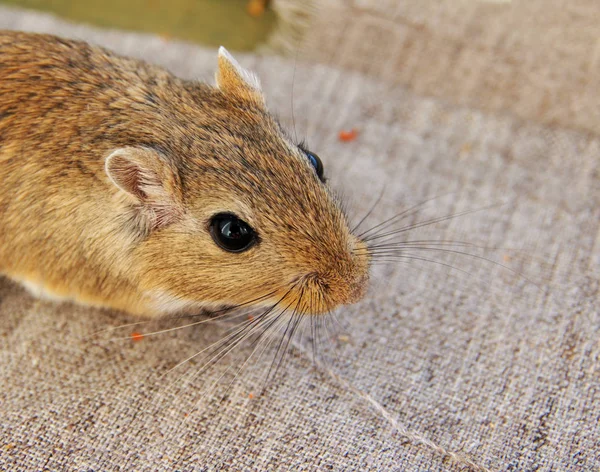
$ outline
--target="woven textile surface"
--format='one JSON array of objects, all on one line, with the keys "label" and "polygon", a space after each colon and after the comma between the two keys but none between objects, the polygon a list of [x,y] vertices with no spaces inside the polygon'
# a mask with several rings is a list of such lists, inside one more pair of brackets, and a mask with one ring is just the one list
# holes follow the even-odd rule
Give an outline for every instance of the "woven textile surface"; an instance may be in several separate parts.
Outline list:
[{"label": "woven textile surface", "polygon": [[[240,54],[239,61],[259,74],[271,109],[322,157],[333,187],[345,195],[354,222],[366,214],[384,188],[381,200],[361,227],[366,228],[431,198],[395,227],[478,209],[474,212],[408,231],[407,240],[464,240],[472,246],[434,246],[413,254],[420,258],[375,264],[367,298],[322,324],[317,359],[313,360],[309,329],[295,340],[276,376],[262,389],[274,352],[252,357],[234,381],[233,375],[253,351],[248,345],[197,377],[199,361],[168,370],[225,335],[232,324],[211,323],[132,341],[128,335],[186,324],[165,321],[105,331],[140,319],[120,313],[36,300],[14,283],[0,279],[0,470],[50,471],[259,470],[402,470],[600,471],[600,31],[600,4],[594,0],[531,0],[527,2],[324,0],[296,60]],[[177,75],[212,81],[217,51],[150,36],[70,24],[42,14],[0,7],[0,28],[47,32],[82,39],[168,67]],[[356,128],[359,136],[348,142],[339,140],[339,132]]]}]

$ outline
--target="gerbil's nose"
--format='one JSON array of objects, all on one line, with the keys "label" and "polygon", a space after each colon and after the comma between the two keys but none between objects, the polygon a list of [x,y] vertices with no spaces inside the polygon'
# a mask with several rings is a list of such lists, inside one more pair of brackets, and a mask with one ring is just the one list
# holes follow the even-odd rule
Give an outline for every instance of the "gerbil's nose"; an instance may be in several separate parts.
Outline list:
[{"label": "gerbil's nose", "polygon": [[369,261],[370,257],[366,243],[351,235],[346,244],[333,250],[325,257],[320,260],[322,264],[318,270],[310,272],[304,279],[304,283],[299,289],[299,293],[293,296],[298,297],[305,296],[310,299],[307,312],[315,315],[329,312],[342,305],[346,305],[358,302],[366,293],[368,282]]},{"label": "gerbil's nose", "polygon": [[350,304],[355,303],[364,297],[367,289],[369,276],[368,272],[369,266],[369,252],[368,247],[365,242],[352,235],[350,243],[351,261],[351,270],[348,279],[348,286],[347,297],[343,304]]}]

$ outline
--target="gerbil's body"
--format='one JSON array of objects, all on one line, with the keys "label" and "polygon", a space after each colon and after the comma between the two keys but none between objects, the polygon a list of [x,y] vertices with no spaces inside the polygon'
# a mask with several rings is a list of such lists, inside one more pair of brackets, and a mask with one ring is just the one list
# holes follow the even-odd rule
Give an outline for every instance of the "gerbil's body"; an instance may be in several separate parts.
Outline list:
[{"label": "gerbil's body", "polygon": [[[258,83],[225,52],[220,54],[217,87],[178,79],[163,69],[120,57],[86,44],[43,35],[0,32],[0,272],[44,295],[150,315],[213,306],[279,302],[305,313],[320,313],[356,300],[363,294],[367,278],[368,258],[365,245],[350,233],[345,218],[311,166],[306,154],[289,140],[266,111]],[[242,252],[226,251],[211,238],[210,226],[215,214],[236,215],[257,232],[252,246]]]}]

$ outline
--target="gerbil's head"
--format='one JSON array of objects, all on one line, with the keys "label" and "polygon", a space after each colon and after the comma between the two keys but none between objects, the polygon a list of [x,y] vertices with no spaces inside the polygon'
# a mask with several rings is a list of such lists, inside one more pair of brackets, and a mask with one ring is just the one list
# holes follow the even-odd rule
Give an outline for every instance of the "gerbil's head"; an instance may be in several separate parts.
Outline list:
[{"label": "gerbil's head", "polygon": [[197,306],[274,305],[312,314],[327,312],[340,305],[356,302],[363,296],[367,285],[369,260],[366,245],[351,233],[346,218],[325,182],[322,165],[317,156],[293,143],[267,111],[258,81],[222,48],[219,52],[216,88],[180,81],[177,90],[154,95],[152,107],[160,106],[154,126],[155,141],[116,149],[107,157],[105,168],[119,198],[128,199],[123,211],[126,230],[140,234],[131,248],[141,287],[158,311]]}]

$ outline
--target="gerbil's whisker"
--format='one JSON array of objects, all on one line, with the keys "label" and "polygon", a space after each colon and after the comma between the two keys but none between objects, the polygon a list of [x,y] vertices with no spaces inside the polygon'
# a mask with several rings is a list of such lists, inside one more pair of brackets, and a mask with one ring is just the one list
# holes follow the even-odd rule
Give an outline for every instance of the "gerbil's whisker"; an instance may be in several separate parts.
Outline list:
[{"label": "gerbil's whisker", "polygon": [[294,101],[294,90],[295,80],[297,68],[297,62],[299,50],[297,48],[294,64],[292,81],[291,88],[291,109],[292,121],[294,133],[295,142],[298,142],[298,140],[295,120]]},{"label": "gerbil's whisker", "polygon": [[[144,337],[148,337],[175,331],[182,329],[188,328],[199,325],[214,322],[220,320],[225,317],[229,317],[229,319],[234,319],[245,315],[245,313],[224,313],[216,317],[212,317],[191,323],[179,326],[155,331],[151,332],[141,333],[139,334]],[[116,340],[120,340],[131,339],[128,335],[127,337],[123,337],[115,338]]]},{"label": "gerbil's whisker", "polygon": [[[260,337],[269,329],[263,329],[266,324],[274,318],[276,319],[280,316],[276,310],[293,289],[296,285],[292,285],[288,291],[275,303],[262,313],[238,325],[235,331],[174,366],[165,373],[163,377],[186,363],[199,356],[206,353],[206,357],[210,357],[203,364],[188,380],[189,381],[205,372],[229,354],[241,343],[250,336],[262,329]],[[187,375],[183,374],[173,383],[177,383]],[[284,313],[288,307],[283,307]]]},{"label": "gerbil's whisker", "polygon": [[[249,319],[237,326],[235,331],[198,352],[177,364],[160,377],[163,377],[193,359],[212,349],[215,351],[220,350],[200,369],[196,375],[198,375],[211,365],[215,359],[220,360],[223,356],[220,355],[229,348],[229,351],[237,346],[241,339],[244,339],[246,332],[254,326],[255,329],[261,323],[257,323],[251,319]],[[268,317],[283,299],[283,296],[277,303],[271,306],[257,317],[261,320],[266,317]],[[220,347],[224,346],[222,350]]]},{"label": "gerbil's whisker", "polygon": [[373,257],[378,256],[398,256],[407,254],[403,249],[431,251],[435,251],[450,254],[455,254],[481,260],[492,264],[507,270],[520,277],[529,283],[541,289],[541,287],[535,282],[527,277],[522,273],[504,264],[484,256],[454,249],[451,249],[439,247],[405,246],[394,246],[392,245],[388,248],[375,250],[372,254]]},{"label": "gerbil's whisker", "polygon": [[[233,311],[243,307],[255,304],[272,296],[276,293],[275,289],[274,291],[248,301],[216,310],[202,312],[191,315],[180,315],[164,317],[136,322],[108,328],[95,332],[91,336],[107,332],[148,323],[159,321],[166,321],[183,319],[188,318],[194,318],[200,316],[207,316],[208,318],[200,321],[177,327],[146,333],[141,333],[142,337],[151,336],[177,330],[202,324],[220,321],[223,318],[230,317],[233,319],[244,315],[246,313],[232,313]],[[119,340],[130,339],[129,335],[128,337],[123,337],[113,338],[113,340]],[[213,314],[222,313],[214,317]]]},{"label": "gerbil's whisker", "polygon": [[[259,356],[261,356],[269,347],[275,338],[271,333],[277,330],[281,319],[291,305],[282,308],[281,313],[271,312],[267,314],[263,314],[253,328],[248,331],[243,333],[228,346],[227,345],[201,368],[196,372],[194,376],[199,375],[218,362],[231,352],[237,346],[257,332],[257,336],[251,345],[253,349],[251,353],[239,369],[230,383],[226,390],[227,391],[240,373],[247,364],[251,356],[253,356],[260,346],[262,341],[265,337],[270,338],[263,342],[264,346]],[[230,369],[229,367],[218,379],[217,383]]]},{"label": "gerbil's whisker", "polygon": [[369,239],[368,235],[376,230],[378,230],[376,234],[382,231],[391,225],[395,222],[399,221],[415,214],[419,212],[423,206],[432,201],[446,196],[451,194],[455,192],[449,192],[449,193],[436,196],[425,200],[415,205],[414,205],[369,229],[364,231],[358,235],[359,238],[367,240]]},{"label": "gerbil's whisker", "polygon": [[[329,343],[334,343],[337,337],[336,331],[331,328],[329,322],[329,317],[323,317],[323,325],[326,337]],[[340,360],[338,352],[335,348],[332,350],[334,358],[333,361],[339,364]]]},{"label": "gerbil's whisker", "polygon": [[401,245],[406,246],[416,246],[426,244],[445,246],[465,246],[484,249],[506,249],[504,248],[496,248],[480,246],[466,241],[455,240],[445,239],[447,240],[439,239],[420,239],[418,240],[403,240],[397,241],[391,240],[385,241],[375,244],[370,244],[368,249],[374,249]]},{"label": "gerbil's whisker", "polygon": [[418,222],[414,224],[399,228],[385,233],[381,233],[381,230],[363,239],[368,242],[388,237],[419,228],[467,215],[497,207],[501,205],[501,203],[497,203],[488,206],[470,210],[467,210],[449,215],[446,216],[433,218],[422,222]]},{"label": "gerbil's whisker", "polygon": [[[253,349],[249,355],[242,364],[237,370],[232,379],[229,383],[225,389],[225,392],[229,391],[229,390],[234,383],[253,357],[261,345],[260,342],[267,331],[263,330],[257,337],[257,339],[255,340]],[[272,339],[262,343],[264,344],[263,348],[257,357],[260,358],[272,343]],[[217,380],[217,384],[223,378],[227,371],[225,371]]]},{"label": "gerbil's whisker", "polygon": [[[319,319],[319,326],[320,338],[319,343],[320,341],[321,346],[326,346],[331,344],[332,338],[327,323],[327,317],[322,315]],[[326,366],[329,363],[333,362],[332,359],[328,360],[326,354],[328,351],[322,347],[323,356],[321,358]],[[334,349],[334,357],[335,355],[338,361],[340,359]]]},{"label": "gerbil's whisker", "polygon": [[385,191],[385,184],[384,184],[377,199],[367,212],[356,225],[352,228],[351,233],[355,233],[358,229],[364,222],[372,213],[375,209],[382,199]]},{"label": "gerbil's whisker", "polygon": [[315,318],[317,317],[311,316],[310,319],[311,340],[312,348],[313,363],[314,365],[317,357],[316,335],[315,326],[315,323],[316,325]]},{"label": "gerbil's whisker", "polygon": [[[272,322],[267,326],[263,328],[262,324],[265,324],[268,320],[265,316],[263,322],[259,323],[262,330],[251,345],[253,348],[249,355],[238,369],[225,389],[225,393],[229,390],[235,381],[257,351],[261,345],[261,341],[268,332],[269,334],[269,326],[271,326]],[[201,398],[201,399],[213,389],[230,370],[232,366],[229,366],[217,379],[213,384],[211,388],[205,391]],[[273,338],[262,343],[265,344],[258,357],[260,358],[267,348],[271,345]],[[236,343],[236,345],[240,343],[251,335],[251,333],[247,333],[243,338]],[[201,370],[195,374],[198,375],[203,371]],[[284,308],[284,313],[285,311],[287,308]],[[224,356],[219,359],[220,361]],[[278,319],[276,315],[275,319]]]},{"label": "gerbil's whisker", "polygon": [[[105,328],[101,330],[96,331],[84,337],[84,339],[88,339],[94,336],[96,336],[103,333],[131,327],[149,323],[155,320],[144,320],[142,321],[134,322],[112,327]],[[124,338],[120,338],[118,339],[122,339]]]},{"label": "gerbil's whisker", "polygon": [[[262,329],[264,324],[270,321],[271,318],[276,318],[280,317],[273,312],[277,305],[274,305],[257,317],[259,318],[250,319],[243,323],[237,333],[232,333],[232,335],[220,340],[197,354],[200,354],[214,347],[213,354],[219,349],[221,349],[188,379],[188,382],[200,375],[218,362],[226,356],[237,346],[251,335],[254,330],[263,329],[258,335],[251,353],[237,370],[225,389],[223,399],[235,381],[257,351],[261,345],[259,341],[269,332],[269,328]],[[211,384],[204,388],[197,401],[193,411],[210,393],[214,391],[226,374],[232,370],[231,364]],[[268,339],[258,357],[260,357],[273,341]],[[172,385],[177,383],[185,377],[185,374],[175,380]],[[237,338],[230,343],[228,338],[237,335]],[[182,422],[185,423],[190,416],[188,412]],[[286,294],[276,303],[279,304],[285,298]],[[253,325],[255,325],[248,331],[246,330]],[[283,308],[284,313],[287,307]],[[269,326],[273,323],[269,322]]]},{"label": "gerbil's whisker", "polygon": [[334,320],[342,332],[348,332],[349,330],[349,326],[344,324],[340,318],[337,312],[334,311],[329,313],[332,316],[333,322]]},{"label": "gerbil's whisker", "polygon": [[[181,361],[171,368],[166,372],[160,376],[161,379],[168,375],[175,370],[206,352],[212,349],[217,349],[223,344],[228,342],[232,338],[236,336],[250,325],[251,321],[247,320],[240,325],[236,326],[237,330],[229,335],[222,338],[203,349],[190,356],[182,361]],[[182,375],[181,377],[177,379],[175,383],[176,383],[186,375]]]},{"label": "gerbil's whisker", "polygon": [[397,241],[389,240],[381,242],[378,244],[370,244],[365,248],[353,249],[352,253],[356,255],[372,255],[376,254],[378,250],[389,249],[400,249],[416,247],[444,246],[445,247],[462,247],[478,249],[499,250],[509,250],[505,248],[497,248],[481,246],[467,242],[455,240],[411,240]]},{"label": "gerbil's whisker", "polygon": [[451,269],[456,270],[465,274],[472,277],[472,274],[465,270],[444,262],[432,259],[406,254],[387,254],[382,257],[379,261],[394,262],[400,260],[414,260],[426,262],[441,265]]},{"label": "gerbil's whisker", "polygon": [[[301,293],[289,319],[284,332],[281,338],[266,377],[266,381],[271,378],[271,373],[279,356],[279,358],[274,373],[273,378],[276,376],[282,363],[289,346],[290,341],[294,334],[298,324],[303,316],[303,312],[298,312],[298,308],[303,300],[304,290],[301,290]],[[282,352],[281,350],[285,341],[285,346]],[[281,352],[281,356],[278,355]]]}]

